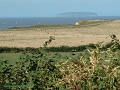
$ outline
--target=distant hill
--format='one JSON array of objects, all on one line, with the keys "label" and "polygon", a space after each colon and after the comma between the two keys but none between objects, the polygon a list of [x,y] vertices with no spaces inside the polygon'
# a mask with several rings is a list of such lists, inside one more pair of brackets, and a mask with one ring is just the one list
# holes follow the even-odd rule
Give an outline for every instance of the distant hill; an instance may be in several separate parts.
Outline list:
[{"label": "distant hill", "polygon": [[66,13],[61,13],[56,16],[60,17],[88,17],[97,16],[97,14],[92,12],[64,12]]}]

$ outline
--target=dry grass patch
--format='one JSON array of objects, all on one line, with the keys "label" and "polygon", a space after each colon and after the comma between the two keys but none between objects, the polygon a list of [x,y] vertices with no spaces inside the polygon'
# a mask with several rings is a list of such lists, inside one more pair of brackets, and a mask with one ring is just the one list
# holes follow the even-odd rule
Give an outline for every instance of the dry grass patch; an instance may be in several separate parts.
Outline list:
[{"label": "dry grass patch", "polygon": [[[54,36],[56,39],[56,40],[52,42],[50,46],[59,46],[63,45],[74,46],[83,45],[91,43],[97,43],[98,41],[102,41],[109,42],[110,40],[110,39],[109,35],[113,34],[117,35],[118,39],[120,39],[120,22],[119,20],[115,20],[115,21],[96,21],[97,23],[100,22],[105,23],[103,24],[97,25],[84,27],[82,26],[72,26],[74,25],[62,26],[62,25],[54,27],[49,26],[45,27],[37,27],[21,28],[15,29],[1,30],[0,33],[0,46],[17,47],[38,47],[43,46],[44,42],[49,39],[50,36]],[[96,23],[94,22],[93,22],[91,23]],[[89,20],[88,22],[90,22]]]}]

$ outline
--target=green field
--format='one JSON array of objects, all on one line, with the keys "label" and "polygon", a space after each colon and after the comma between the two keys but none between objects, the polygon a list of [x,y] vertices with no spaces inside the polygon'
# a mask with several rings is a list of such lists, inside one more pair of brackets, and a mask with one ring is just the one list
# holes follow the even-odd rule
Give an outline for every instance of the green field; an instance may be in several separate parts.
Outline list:
[{"label": "green field", "polygon": [[[83,52],[49,52],[48,56],[49,54],[49,58],[54,59],[52,58],[57,58],[58,56],[58,59],[64,58],[68,59],[67,58],[77,59],[83,54],[85,53]],[[0,53],[0,61],[3,61],[8,60],[8,62],[12,64],[12,63],[17,62],[21,60],[20,58],[25,54],[21,53]],[[86,54],[84,57],[88,57],[89,55]],[[26,54],[30,55],[32,54],[28,53]]]},{"label": "green field", "polygon": [[20,61],[20,55],[21,57],[22,53],[1,53],[0,56],[0,61],[4,61],[7,60],[11,63]]}]

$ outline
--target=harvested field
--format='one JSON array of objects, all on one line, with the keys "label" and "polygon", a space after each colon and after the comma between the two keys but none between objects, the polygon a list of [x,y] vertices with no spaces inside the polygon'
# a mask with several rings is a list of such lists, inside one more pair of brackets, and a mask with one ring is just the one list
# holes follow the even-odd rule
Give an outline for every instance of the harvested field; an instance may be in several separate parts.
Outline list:
[{"label": "harvested field", "polygon": [[96,24],[95,23],[91,25],[81,25],[77,26],[73,25],[69,26],[65,25],[66,26],[59,25],[55,27],[48,27],[50,26],[44,27],[36,27],[18,28],[4,30],[0,30],[0,46],[15,47],[38,47],[43,46],[44,42],[48,40],[50,36],[54,36],[55,38],[55,40],[48,46],[63,46],[61,45],[74,46],[85,45],[91,43],[96,43],[102,41],[106,42],[104,43],[110,42],[111,38],[110,39],[110,35],[115,34],[120,40],[120,21],[118,20],[114,20],[116,21],[108,21],[103,23],[103,20],[102,23]]}]

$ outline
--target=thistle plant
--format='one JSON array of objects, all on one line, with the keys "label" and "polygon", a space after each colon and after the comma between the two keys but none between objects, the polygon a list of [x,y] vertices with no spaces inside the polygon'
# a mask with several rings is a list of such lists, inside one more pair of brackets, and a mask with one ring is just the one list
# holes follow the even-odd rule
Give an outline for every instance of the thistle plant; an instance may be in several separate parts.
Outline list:
[{"label": "thistle plant", "polygon": [[55,37],[54,36],[50,36],[50,39],[44,43],[44,47],[47,47],[48,45],[49,44],[53,41],[51,40],[55,40]]}]

